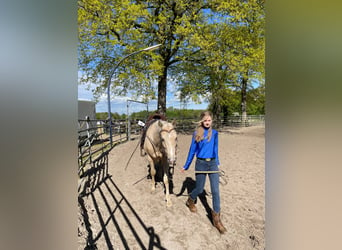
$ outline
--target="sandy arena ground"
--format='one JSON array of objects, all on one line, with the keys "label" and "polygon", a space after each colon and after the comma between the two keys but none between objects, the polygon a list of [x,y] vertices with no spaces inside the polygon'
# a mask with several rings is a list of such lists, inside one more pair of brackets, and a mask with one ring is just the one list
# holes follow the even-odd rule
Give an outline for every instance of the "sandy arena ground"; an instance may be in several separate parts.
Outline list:
[{"label": "sandy arena ground", "polygon": [[[221,197],[221,220],[229,232],[221,236],[213,226],[208,213],[212,207],[212,202],[208,177],[206,182],[205,193],[197,202],[198,213],[191,213],[185,205],[187,195],[193,188],[195,183],[194,168],[195,158],[188,172],[181,173],[180,169],[185,162],[191,139],[191,135],[178,134],[178,143],[177,164],[173,175],[172,206],[167,208],[164,199],[164,188],[162,182],[158,182],[155,193],[151,194],[151,188],[146,159],[140,156],[139,148],[134,152],[139,140],[133,140],[115,147],[108,156],[108,166],[97,174],[95,190],[79,200],[79,249],[167,249],[171,250],[182,249],[200,250],[215,249],[219,250],[236,249],[246,250],[251,249],[265,249],[265,167],[264,163],[265,145],[265,126],[253,126],[244,128],[227,128],[219,133],[219,155],[221,163],[221,168],[225,174],[221,179],[220,189]],[[128,161],[133,152],[134,153],[129,162]]]}]

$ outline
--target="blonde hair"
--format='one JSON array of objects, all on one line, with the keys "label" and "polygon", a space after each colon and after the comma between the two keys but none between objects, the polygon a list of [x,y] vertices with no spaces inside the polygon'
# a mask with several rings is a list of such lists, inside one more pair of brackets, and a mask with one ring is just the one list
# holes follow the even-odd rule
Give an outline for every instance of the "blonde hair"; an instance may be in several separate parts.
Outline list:
[{"label": "blonde hair", "polygon": [[[200,117],[200,121],[198,123],[196,130],[195,137],[195,141],[198,142],[204,139],[204,130],[203,123],[204,119],[206,116],[210,116],[212,119],[212,113],[209,111],[205,111],[201,113]],[[210,141],[212,134],[212,126],[211,126],[208,131],[208,141]]]}]

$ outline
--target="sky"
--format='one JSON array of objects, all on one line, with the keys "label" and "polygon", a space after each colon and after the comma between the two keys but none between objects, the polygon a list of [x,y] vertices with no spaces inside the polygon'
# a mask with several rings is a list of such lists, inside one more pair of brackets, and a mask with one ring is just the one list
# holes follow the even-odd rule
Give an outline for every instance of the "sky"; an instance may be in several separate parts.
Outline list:
[{"label": "sky", "polygon": [[[130,101],[126,101],[132,99],[128,96],[121,97],[119,96],[111,96],[111,112],[121,114],[127,114],[127,103],[129,107],[128,111],[129,113],[136,112],[147,109],[147,105],[146,104]],[[184,108],[189,109],[207,109],[208,103],[203,101],[201,104],[197,104],[191,101],[187,102],[187,104],[181,103],[179,99],[176,95],[176,91],[172,89],[173,87],[172,83],[168,83],[167,100],[166,99],[167,108],[171,107],[178,109]],[[78,85],[78,100],[84,100],[95,101],[91,90],[87,90],[86,85]],[[107,95],[103,94],[96,105],[96,113],[103,112],[108,112]],[[151,100],[148,104],[148,110],[151,111],[157,109],[157,100]]]}]

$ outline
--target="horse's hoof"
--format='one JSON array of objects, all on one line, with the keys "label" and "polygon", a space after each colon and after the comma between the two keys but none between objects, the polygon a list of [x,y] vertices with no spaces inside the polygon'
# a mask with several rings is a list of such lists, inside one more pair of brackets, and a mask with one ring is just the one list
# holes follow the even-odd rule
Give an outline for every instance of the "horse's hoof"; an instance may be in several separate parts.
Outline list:
[{"label": "horse's hoof", "polygon": [[172,202],[171,201],[167,201],[166,204],[167,207],[171,207],[172,206]]}]

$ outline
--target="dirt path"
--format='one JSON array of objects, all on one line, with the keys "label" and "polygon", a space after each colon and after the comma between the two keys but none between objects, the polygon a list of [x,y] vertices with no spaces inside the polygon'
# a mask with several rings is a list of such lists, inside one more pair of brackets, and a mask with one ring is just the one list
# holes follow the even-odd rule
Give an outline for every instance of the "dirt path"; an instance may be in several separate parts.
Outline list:
[{"label": "dirt path", "polygon": [[139,141],[134,140],[115,147],[110,153],[108,159],[108,172],[110,177],[101,182],[93,192],[81,200],[81,205],[83,212],[79,220],[79,249],[85,249],[88,241],[88,249],[117,249],[223,249],[265,249],[265,170],[264,162],[265,144],[265,129],[261,126],[243,128],[229,128],[219,133],[219,153],[221,164],[221,169],[226,173],[220,186],[221,198],[221,218],[228,231],[225,235],[220,235],[209,220],[207,212],[212,206],[209,182],[207,178],[205,189],[206,193],[203,199],[197,199],[198,214],[192,214],[185,205],[188,192],[194,184],[194,160],[189,170],[183,174],[179,171],[186,159],[192,135],[178,135],[178,145],[177,164],[173,178],[173,193],[171,197],[173,205],[167,209],[164,199],[164,191],[162,183],[158,183],[154,194],[150,194],[150,181],[147,177],[148,172],[146,159],[141,156],[138,148],[127,165],[128,160]]}]

